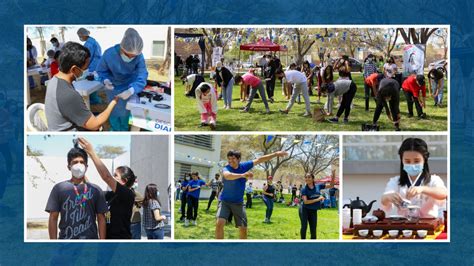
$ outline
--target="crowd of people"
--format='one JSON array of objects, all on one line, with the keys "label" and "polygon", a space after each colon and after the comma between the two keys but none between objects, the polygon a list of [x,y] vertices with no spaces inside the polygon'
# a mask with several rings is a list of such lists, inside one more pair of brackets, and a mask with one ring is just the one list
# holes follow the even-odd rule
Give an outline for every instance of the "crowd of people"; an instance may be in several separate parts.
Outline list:
[{"label": "crowd of people", "polygon": [[[163,214],[159,196],[159,188],[153,183],[147,185],[143,195],[137,191],[137,178],[131,168],[127,166],[117,167],[112,175],[106,166],[95,152],[93,146],[84,138],[78,138],[76,144],[67,154],[67,166],[71,173],[71,178],[58,183],[53,187],[49,196],[45,210],[49,213],[48,229],[49,239],[141,239],[143,226],[148,239],[164,239],[164,228],[168,218]],[[105,192],[97,185],[90,182],[87,177],[88,161],[91,158],[99,175],[108,188]]]},{"label": "crowd of people", "polygon": [[224,226],[228,223],[234,223],[239,230],[239,236],[242,240],[247,238],[247,211],[254,208],[254,202],[261,199],[265,206],[264,224],[272,224],[272,216],[275,203],[285,207],[298,207],[301,224],[301,238],[306,239],[306,231],[309,224],[312,239],[316,239],[317,210],[324,208],[337,208],[338,190],[335,186],[335,171],[332,175],[331,182],[325,183],[318,183],[313,174],[307,174],[305,178],[305,187],[301,184],[298,189],[296,184],[288,186],[288,194],[291,194],[291,201],[285,202],[284,187],[281,181],[273,183],[273,176],[268,176],[261,190],[257,191],[252,182],[253,177],[252,168],[259,164],[269,161],[276,157],[283,157],[288,154],[283,151],[272,153],[249,161],[241,162],[241,152],[232,150],[227,153],[228,164],[222,170],[222,181],[221,174],[217,174],[207,183],[201,179],[198,172],[186,173],[176,181],[176,201],[180,200],[181,205],[179,209],[180,221],[184,222],[184,226],[197,225],[198,211],[201,187],[209,187],[211,191],[205,212],[209,213],[212,202],[217,198],[216,229],[216,239],[222,239],[224,235]]},{"label": "crowd of people", "polygon": [[[293,62],[285,69],[277,55],[266,55],[244,74],[236,73],[222,59],[211,71],[209,82],[205,82],[205,77],[189,69],[182,74],[181,79],[186,85],[185,95],[191,97],[196,98],[201,116],[201,127],[210,125],[212,130],[216,129],[218,106],[218,100],[224,101],[223,108],[228,110],[232,108],[232,92],[234,85],[240,85],[240,101],[248,103],[239,111],[248,113],[254,100],[258,96],[262,101],[265,108],[264,113],[270,114],[270,103],[274,103],[275,87],[276,79],[281,80],[282,88],[282,93],[288,102],[287,107],[278,111],[283,114],[289,114],[295,102],[301,103],[301,94],[305,104],[305,112],[303,116],[312,117],[310,96],[317,96],[317,103],[321,103],[321,97],[327,97],[324,107],[324,115],[331,117],[326,120],[335,124],[341,120],[345,123],[349,122],[351,111],[354,107],[353,103],[358,87],[352,76],[352,67],[350,59],[346,54],[335,60],[329,58],[318,65],[305,61],[299,64]],[[384,110],[397,131],[400,130],[400,92],[404,93],[407,104],[408,117],[414,117],[413,104],[416,109],[418,119],[428,119],[426,112],[426,94],[425,76],[414,73],[403,74],[398,68],[394,58],[390,57],[384,62],[384,58],[369,54],[365,59],[363,65],[364,94],[365,100],[365,111],[370,112],[370,103],[373,99],[375,106],[372,122],[372,128],[377,128],[380,115]],[[442,69],[431,69],[428,75],[429,93],[433,98],[435,107],[443,107],[444,73]],[[204,87],[205,93],[195,93]],[[338,102],[336,108],[334,101]],[[338,74],[337,80],[334,73]]]},{"label": "crowd of people", "polygon": [[[146,86],[148,75],[144,57],[142,53],[143,47],[143,40],[137,31],[131,27],[126,30],[120,43],[107,49],[103,53],[100,44],[90,35],[90,31],[82,27],[76,33],[83,44],[72,42],[61,43],[55,38],[51,38],[52,49],[47,51],[47,57],[40,65],[49,69],[48,80],[45,101],[45,109],[48,131],[99,131],[108,120],[111,131],[128,131],[130,111],[126,109],[126,102],[133,95],[140,93]],[[103,85],[108,103],[107,107],[100,113],[95,115],[84,101],[82,97],[73,87],[73,82],[83,80],[83,79],[100,81]],[[27,67],[33,67],[38,65],[37,58],[38,54],[30,39],[27,37]],[[90,104],[103,104],[96,92],[90,95]],[[29,76],[30,86],[34,86],[34,80]]]}]

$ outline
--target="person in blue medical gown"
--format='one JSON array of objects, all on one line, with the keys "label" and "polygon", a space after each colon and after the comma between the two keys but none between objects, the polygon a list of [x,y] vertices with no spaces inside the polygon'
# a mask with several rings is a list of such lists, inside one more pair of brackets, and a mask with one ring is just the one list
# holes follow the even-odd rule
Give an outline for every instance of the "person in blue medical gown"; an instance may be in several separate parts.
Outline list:
[{"label": "person in blue medical gown", "polygon": [[111,101],[116,95],[125,101],[120,101],[114,109],[109,119],[112,131],[128,131],[129,127],[128,123],[129,119],[130,111],[126,109],[126,102],[131,96],[140,92],[144,89],[147,80],[148,74],[146,67],[144,56],[142,55],[143,43],[142,39],[136,30],[132,28],[128,28],[123,37],[121,43],[107,49],[104,53],[96,69],[100,79],[104,84],[108,100]]},{"label": "person in blue medical gown", "polygon": [[[102,52],[101,47],[97,41],[92,37],[90,35],[90,31],[84,28],[79,28],[77,32],[77,34],[79,38],[82,42],[85,42],[84,47],[88,48],[89,51],[91,55],[90,59],[90,63],[88,69],[88,73],[92,73],[97,70],[96,69],[102,56]],[[90,103],[93,104],[101,104],[102,102],[97,92],[95,92],[90,95]]]}]

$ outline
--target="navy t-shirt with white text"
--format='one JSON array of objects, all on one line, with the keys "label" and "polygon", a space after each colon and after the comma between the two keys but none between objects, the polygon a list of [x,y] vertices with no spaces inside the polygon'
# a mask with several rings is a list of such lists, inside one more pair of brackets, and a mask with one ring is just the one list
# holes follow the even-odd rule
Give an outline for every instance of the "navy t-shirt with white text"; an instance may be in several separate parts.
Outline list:
[{"label": "navy t-shirt with white text", "polygon": [[[310,189],[307,184],[302,190],[301,193],[302,196],[306,196],[308,200],[316,199],[320,197],[321,195],[320,190],[324,189],[327,186],[324,184],[314,184],[314,185],[313,189]],[[320,209],[321,203],[319,202],[314,202],[316,203],[308,204],[304,204],[303,206],[308,209],[312,210],[316,210]]]}]

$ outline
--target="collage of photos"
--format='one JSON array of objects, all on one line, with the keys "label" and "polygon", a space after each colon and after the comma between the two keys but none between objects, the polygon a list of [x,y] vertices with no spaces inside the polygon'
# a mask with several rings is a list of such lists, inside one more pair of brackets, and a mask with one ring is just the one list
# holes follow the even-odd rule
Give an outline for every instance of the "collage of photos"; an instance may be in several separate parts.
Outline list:
[{"label": "collage of photos", "polygon": [[[175,125],[177,131],[361,131],[447,131],[448,104],[447,89],[447,28],[263,28],[200,28],[174,29],[175,49],[174,73],[175,91]],[[198,105],[197,109],[189,106]]]},{"label": "collage of photos", "polygon": [[335,242],[450,242],[449,155],[449,26],[405,27],[265,26],[249,25],[245,27],[221,26],[204,27],[153,25],[56,25],[38,26],[25,26],[25,204],[24,238],[26,242],[67,241],[215,242],[253,241],[284,242],[318,241]]}]

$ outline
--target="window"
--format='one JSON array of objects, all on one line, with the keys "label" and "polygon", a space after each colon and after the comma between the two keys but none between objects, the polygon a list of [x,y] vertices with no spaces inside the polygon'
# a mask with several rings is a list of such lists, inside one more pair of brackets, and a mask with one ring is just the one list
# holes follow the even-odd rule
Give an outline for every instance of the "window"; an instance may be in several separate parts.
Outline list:
[{"label": "window", "polygon": [[211,135],[176,135],[175,138],[175,143],[187,145],[205,149],[210,150],[214,150],[213,145],[213,136]]},{"label": "window", "polygon": [[[383,136],[348,136],[344,137],[344,160],[351,161],[377,160],[381,161],[390,160],[399,160],[398,150],[404,139],[413,136],[398,136],[393,135],[391,136],[385,135]],[[425,140],[428,145],[430,154],[430,158],[441,158],[446,159],[447,155],[447,140],[446,136],[414,136]]]},{"label": "window", "polygon": [[176,161],[175,166],[175,176],[174,174],[175,180],[180,180],[178,179],[183,178],[185,173],[196,172],[198,172],[202,180],[209,180],[210,171],[210,167],[181,163],[177,163]]},{"label": "window", "polygon": [[152,50],[152,56],[155,57],[165,57],[165,41],[153,41]]}]

